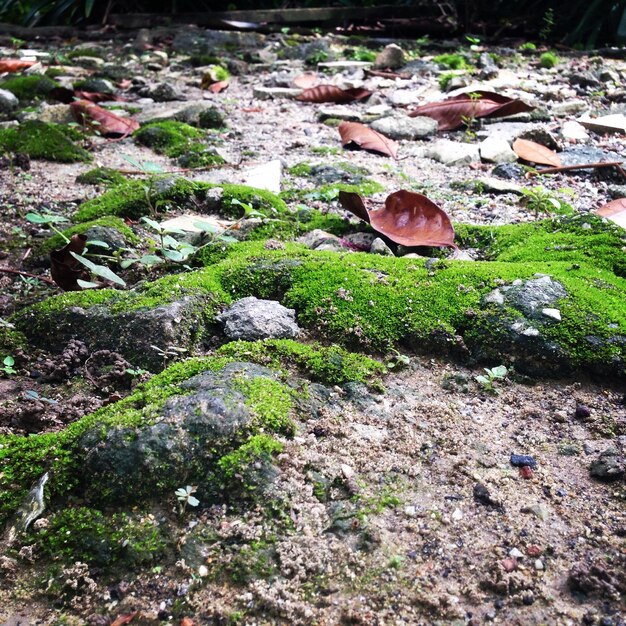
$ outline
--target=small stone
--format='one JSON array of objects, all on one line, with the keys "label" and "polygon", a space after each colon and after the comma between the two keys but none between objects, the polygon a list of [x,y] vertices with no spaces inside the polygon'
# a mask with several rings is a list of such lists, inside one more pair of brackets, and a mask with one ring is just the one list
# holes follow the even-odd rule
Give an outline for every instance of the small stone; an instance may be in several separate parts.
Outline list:
[{"label": "small stone", "polygon": [[500,508],[501,504],[493,497],[488,489],[484,484],[480,483],[475,483],[473,490],[473,496],[476,502],[489,507]]},{"label": "small stone", "polygon": [[525,176],[525,171],[522,166],[512,163],[504,163],[496,166],[492,171],[492,175],[497,176],[501,178],[513,180],[514,179],[521,179]]},{"label": "small stone", "polygon": [[519,468],[519,473],[522,478],[527,480],[533,478],[533,471],[531,467],[527,465],[523,466]]},{"label": "small stone", "polygon": [[105,61],[100,58],[92,56],[80,56],[72,58],[72,63],[81,67],[92,69],[99,69],[104,65]]},{"label": "small stone", "polygon": [[453,512],[451,517],[453,521],[460,521],[463,517],[463,513],[461,509],[460,508],[456,508]]},{"label": "small stone", "polygon": [[325,106],[319,108],[317,115],[318,121],[322,122],[328,119],[337,119],[345,121],[352,121],[359,122],[363,119],[363,115],[358,111],[350,107],[342,105],[335,106]]},{"label": "small stone", "polygon": [[499,163],[513,163],[517,161],[518,157],[509,144],[507,140],[497,135],[486,138],[479,146],[481,159],[488,162]]},{"label": "small stone", "polygon": [[532,594],[528,594],[523,596],[522,601],[524,605],[529,606],[533,604],[535,600],[533,595]]},{"label": "small stone", "polygon": [[374,121],[370,125],[372,129],[383,134],[388,137],[395,140],[412,140],[421,139],[432,136],[438,131],[438,125],[437,121],[431,118],[423,116],[410,117],[405,115],[391,115]]},{"label": "small stone", "polygon": [[513,548],[509,551],[508,555],[513,558],[520,559],[524,557],[523,553],[518,549],[517,548]]},{"label": "small stone", "polygon": [[582,112],[587,110],[588,104],[582,100],[572,100],[553,104],[552,109],[552,114],[558,117],[564,117],[573,114]]},{"label": "small stone", "polygon": [[544,564],[542,560],[540,559],[536,559],[534,563],[534,566],[536,570],[544,570]]},{"label": "small stone", "polygon": [[581,404],[577,404],[575,409],[574,418],[582,420],[587,420],[591,415],[591,409],[587,405]]},{"label": "small stone", "polygon": [[526,548],[526,554],[531,557],[536,557],[540,556],[543,552],[543,551],[539,546],[533,545],[531,545]]},{"label": "small stone", "polygon": [[401,67],[405,64],[405,56],[403,51],[397,44],[389,44],[378,54],[374,62],[374,68],[380,68],[397,69]]},{"label": "small stone", "polygon": [[393,252],[385,242],[380,238],[375,238],[372,242],[370,250],[370,253],[375,254],[386,256],[394,256]]},{"label": "small stone", "polygon": [[564,139],[572,141],[585,141],[589,139],[589,135],[583,126],[579,123],[575,121],[568,121],[563,124],[561,130],[561,134]]},{"label": "small stone", "polygon": [[183,98],[176,88],[167,83],[159,83],[148,91],[147,95],[156,102],[167,102],[177,100],[182,100]]},{"label": "small stone", "polygon": [[209,572],[208,568],[204,565],[200,565],[198,569],[198,573],[200,577],[204,577],[208,576]]},{"label": "small stone", "polygon": [[303,90],[299,89],[273,87],[253,86],[253,97],[260,100],[287,99],[292,99],[299,95]]},{"label": "small stone", "polygon": [[608,482],[616,481],[624,476],[626,472],[626,466],[624,458],[619,455],[618,451],[614,448],[610,448],[600,453],[599,457],[592,462],[590,466],[590,475],[595,478],[601,481]]},{"label": "small stone", "polygon": [[537,469],[537,462],[532,456],[528,455],[523,455],[511,454],[510,459],[510,463],[514,466],[518,467],[527,466],[531,467],[533,469]]},{"label": "small stone", "polygon": [[518,195],[523,195],[522,187],[516,183],[504,181],[493,177],[484,177],[478,179],[477,183],[481,185],[485,191],[495,193],[512,193]]},{"label": "small stone", "polygon": [[544,316],[548,317],[557,321],[561,321],[561,313],[559,309],[553,308],[544,308],[540,311]]},{"label": "small stone", "polygon": [[535,504],[521,509],[521,512],[535,515],[538,518],[543,521],[546,521],[549,517],[549,511],[544,505],[540,504]]},{"label": "small stone", "polygon": [[518,565],[517,559],[513,558],[502,559],[501,564],[503,568],[506,572],[511,572],[517,569]]},{"label": "small stone", "polygon": [[346,464],[341,464],[341,469],[343,476],[347,479],[353,478],[355,476],[355,472],[353,468],[350,466]]},{"label": "small stone", "polygon": [[468,144],[447,140],[440,140],[427,147],[424,154],[427,157],[440,162],[448,166],[456,166],[469,165],[470,163],[480,161],[480,155],[478,146],[472,144]]},{"label": "small stone", "polygon": [[0,113],[9,113],[13,111],[18,108],[19,104],[19,100],[13,93],[9,91],[4,89],[0,89]]}]

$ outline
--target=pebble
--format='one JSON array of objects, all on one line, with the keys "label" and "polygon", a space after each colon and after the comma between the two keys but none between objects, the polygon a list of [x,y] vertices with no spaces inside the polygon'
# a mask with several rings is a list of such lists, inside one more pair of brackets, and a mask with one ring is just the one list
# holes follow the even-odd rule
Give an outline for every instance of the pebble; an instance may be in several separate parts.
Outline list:
[{"label": "pebble", "polygon": [[535,515],[538,518],[543,521],[547,520],[549,516],[549,511],[544,505],[540,504],[536,504],[534,505],[528,506],[521,509],[522,513],[527,513]]},{"label": "pebble", "polygon": [[536,570],[544,570],[544,564],[542,560],[540,559],[536,559],[534,563],[534,566]]},{"label": "pebble", "polygon": [[519,473],[522,478],[527,480],[533,478],[533,471],[531,467],[527,465],[526,465],[519,467]]},{"label": "pebble", "polygon": [[587,405],[581,404],[577,404],[574,415],[576,419],[584,420],[588,419],[591,415],[591,409]]},{"label": "pebble", "polygon": [[533,469],[537,469],[537,463],[533,456],[525,455],[511,454],[510,458],[510,462],[512,465],[517,467],[528,466]]},{"label": "pebble", "polygon": [[513,558],[520,559],[524,557],[524,555],[520,550],[516,548],[512,548],[509,552],[508,555]]}]

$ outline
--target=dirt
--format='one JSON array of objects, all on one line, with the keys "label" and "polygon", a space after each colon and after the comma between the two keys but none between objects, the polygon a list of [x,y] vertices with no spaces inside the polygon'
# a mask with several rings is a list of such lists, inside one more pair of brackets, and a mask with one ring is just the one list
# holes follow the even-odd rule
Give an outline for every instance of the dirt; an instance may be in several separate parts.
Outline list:
[{"label": "dirt", "polygon": [[[607,448],[624,445],[626,410],[622,382],[590,381],[581,376],[564,380],[529,380],[511,373],[488,390],[475,379],[482,372],[439,359],[408,355],[408,367],[386,375],[383,393],[335,388],[335,399],[321,415],[302,421],[275,463],[279,470],[274,488],[289,504],[283,526],[260,504],[243,514],[227,503],[177,514],[173,496],[153,513],[178,527],[173,554],[152,567],[109,574],[77,561],[48,577],[28,549],[0,556],[0,618],[7,624],[111,624],[120,615],[137,624],[182,623],[185,616],[197,624],[508,624],[572,624],[623,625],[626,608],[625,481],[604,483],[589,476],[589,463]],[[374,199],[410,184],[442,205],[453,221],[489,224],[512,223],[537,219],[514,194],[497,195],[457,185],[490,173],[493,163],[450,168],[416,154],[432,140],[402,142],[398,161],[361,151],[341,151],[336,129],[317,122],[318,105],[252,98],[252,86],[271,82],[279,72],[266,65],[250,65],[247,72],[231,78],[229,89],[216,95],[199,88],[200,70],[175,69],[182,56],[171,54],[172,67],[155,72],[132,60],[127,77],[139,73],[177,85],[186,99],[214,101],[225,113],[229,129],[218,133],[230,167],[186,174],[200,180],[243,182],[248,169],[278,157],[286,168],[297,164],[345,161],[367,168],[386,191]],[[43,345],[14,354],[17,372],[0,378],[0,431],[3,435],[55,432],[102,405],[124,397],[137,382],[120,355],[94,353],[75,342],[60,357],[47,354]],[[30,264],[31,248],[50,232],[23,219],[29,210],[51,210],[68,216],[84,201],[105,190],[75,183],[76,175],[98,165],[124,170],[133,169],[123,155],[173,171],[177,163],[135,144],[131,138],[114,141],[90,138],[95,164],[60,164],[32,159],[29,170],[0,170],[2,266],[48,278],[48,268]],[[609,185],[621,182],[614,173],[562,173],[539,181],[554,196],[585,213],[610,200]],[[55,286],[16,273],[0,273],[0,316],[5,320],[22,307],[59,292]],[[486,86],[497,87],[497,80],[543,100],[558,74],[542,71],[523,56]],[[550,102],[582,99],[591,106],[609,105],[597,91],[582,93],[566,81],[555,85]],[[441,96],[433,74],[419,74],[408,84],[424,98]],[[591,135],[592,145],[624,154],[622,137]],[[366,85],[386,95],[403,86],[401,79],[367,79]],[[561,70],[591,68],[589,58],[564,58]],[[309,198],[307,206],[340,211],[335,202]],[[531,455],[534,462],[514,467],[510,455]],[[551,117],[541,124],[556,133],[564,118]],[[267,552],[242,554],[241,546],[267,545]],[[321,475],[328,491],[322,499],[314,487]],[[602,60],[607,68],[624,73],[624,63]],[[460,141],[478,142],[460,131],[446,135]],[[311,148],[328,148],[327,155],[315,155]],[[153,43],[157,50],[169,50],[158,38]],[[203,533],[213,539],[203,544],[196,538]],[[45,513],[35,524],[46,525]],[[287,66],[296,74],[302,66]]]}]

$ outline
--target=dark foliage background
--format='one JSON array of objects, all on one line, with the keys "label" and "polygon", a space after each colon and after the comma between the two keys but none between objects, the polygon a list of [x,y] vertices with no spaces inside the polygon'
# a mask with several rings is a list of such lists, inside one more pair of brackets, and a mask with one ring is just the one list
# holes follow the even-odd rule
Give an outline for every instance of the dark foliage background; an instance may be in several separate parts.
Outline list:
[{"label": "dark foliage background", "polygon": [[[432,0],[456,11],[459,19],[459,32],[469,32],[481,35],[518,35],[532,39],[545,39],[586,47],[618,43],[617,34],[619,24],[626,7],[626,0]],[[374,0],[300,0],[296,2],[280,0],[147,0],[0,0],[0,21],[27,25],[100,23],[108,13],[165,13],[178,14],[188,12],[290,8],[303,7],[346,6],[358,7],[385,4],[399,6],[416,6],[416,0],[389,0],[381,2]]]}]

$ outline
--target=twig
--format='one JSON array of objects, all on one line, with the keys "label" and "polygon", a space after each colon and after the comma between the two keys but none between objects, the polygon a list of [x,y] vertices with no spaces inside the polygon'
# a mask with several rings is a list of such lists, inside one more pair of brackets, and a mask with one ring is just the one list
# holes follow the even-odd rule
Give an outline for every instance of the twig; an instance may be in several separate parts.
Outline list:
[{"label": "twig", "polygon": [[4,267],[0,267],[0,272],[10,273],[30,277],[35,278],[56,287],[56,283],[51,279],[26,272],[12,268]]},{"label": "twig", "polygon": [[626,180],[626,171],[623,169],[621,160],[614,162],[601,162],[563,166],[540,169],[531,172],[527,172],[526,177],[531,177],[535,175],[555,173],[580,169],[584,169],[614,167]]}]

